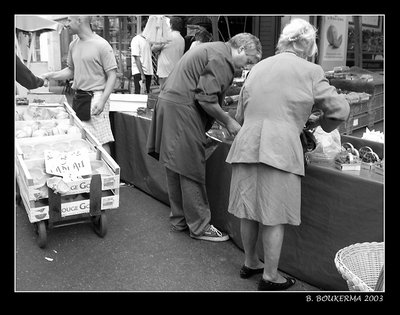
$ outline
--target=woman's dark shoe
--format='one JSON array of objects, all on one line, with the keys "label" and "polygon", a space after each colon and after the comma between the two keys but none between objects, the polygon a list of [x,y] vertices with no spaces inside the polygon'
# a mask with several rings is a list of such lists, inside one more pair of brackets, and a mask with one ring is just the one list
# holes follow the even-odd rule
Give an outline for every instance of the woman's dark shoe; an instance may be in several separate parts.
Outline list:
[{"label": "woman's dark shoe", "polygon": [[246,279],[256,274],[264,273],[263,272],[264,268],[253,269],[246,266],[244,264],[240,270],[240,277],[244,279]]},{"label": "woman's dark shoe", "polygon": [[266,280],[265,281],[262,277],[258,285],[258,291],[278,291],[285,290],[292,286],[296,283],[296,280],[294,278],[288,277],[284,277],[287,281],[283,283],[276,283]]}]

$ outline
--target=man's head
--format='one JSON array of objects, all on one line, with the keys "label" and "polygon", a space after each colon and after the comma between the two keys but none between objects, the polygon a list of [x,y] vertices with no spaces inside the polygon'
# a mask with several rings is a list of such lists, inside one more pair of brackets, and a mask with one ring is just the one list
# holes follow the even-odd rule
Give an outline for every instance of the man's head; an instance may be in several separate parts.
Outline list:
[{"label": "man's head", "polygon": [[170,24],[171,30],[173,30],[181,32],[183,28],[183,22],[182,18],[172,16],[174,17],[171,17],[169,22]]},{"label": "man's head", "polygon": [[78,34],[84,30],[86,29],[90,29],[91,16],[69,16],[67,20],[67,22],[65,26],[72,34]]},{"label": "man's head", "polygon": [[262,57],[262,49],[260,41],[257,37],[249,33],[239,33],[231,38],[228,42],[232,49],[232,54],[234,66],[238,69],[243,69],[248,68],[260,61]]}]

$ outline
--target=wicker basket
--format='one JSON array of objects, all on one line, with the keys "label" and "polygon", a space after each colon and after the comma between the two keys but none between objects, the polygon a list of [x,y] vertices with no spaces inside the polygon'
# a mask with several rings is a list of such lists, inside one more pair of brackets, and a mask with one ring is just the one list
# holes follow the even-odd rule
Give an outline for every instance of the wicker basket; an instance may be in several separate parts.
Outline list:
[{"label": "wicker basket", "polygon": [[366,242],[364,243],[357,243],[341,249],[336,253],[334,261],[337,269],[347,284],[350,291],[374,291],[376,284],[384,263],[384,242]]}]

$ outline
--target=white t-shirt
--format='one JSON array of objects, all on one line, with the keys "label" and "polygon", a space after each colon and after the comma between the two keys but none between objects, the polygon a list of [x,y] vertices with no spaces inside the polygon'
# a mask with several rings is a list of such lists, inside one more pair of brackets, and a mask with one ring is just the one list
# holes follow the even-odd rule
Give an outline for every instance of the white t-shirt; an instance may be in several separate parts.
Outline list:
[{"label": "white t-shirt", "polygon": [[105,72],[117,68],[117,64],[113,49],[109,43],[103,38],[96,34],[93,37],[87,40],[82,40],[78,37],[70,43],[67,63],[69,68],[74,72],[73,89],[79,89],[87,91],[104,90],[107,80]]},{"label": "white t-shirt", "polygon": [[171,41],[166,44],[162,49],[158,58],[157,75],[162,78],[168,77],[175,65],[183,55],[185,46],[185,42],[179,31],[171,30]]},{"label": "white t-shirt", "polygon": [[132,66],[132,75],[140,73],[135,61],[135,56],[140,56],[140,59],[142,66],[145,75],[153,75],[152,54],[149,42],[140,34],[132,38],[131,44]]}]

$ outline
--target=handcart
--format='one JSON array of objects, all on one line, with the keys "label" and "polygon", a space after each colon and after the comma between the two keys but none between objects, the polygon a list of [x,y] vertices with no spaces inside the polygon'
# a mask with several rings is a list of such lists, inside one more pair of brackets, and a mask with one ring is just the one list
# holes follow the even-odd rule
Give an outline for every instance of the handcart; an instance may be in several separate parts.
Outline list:
[{"label": "handcart", "polygon": [[[41,249],[46,246],[48,230],[57,227],[86,222],[91,223],[97,236],[104,237],[107,232],[107,223],[106,210],[119,208],[119,200],[120,167],[104,149],[94,136],[85,128],[70,106],[65,102],[61,104],[46,104],[41,106],[64,106],[68,114],[68,125],[76,127],[73,134],[60,134],[35,137],[25,137],[16,139],[16,195],[17,203],[23,204],[37,236],[37,243]],[[65,150],[76,148],[78,146],[87,150],[90,161],[92,174],[76,180],[62,183],[68,188],[64,193],[56,192],[46,184],[51,175],[44,173],[45,163],[42,152],[46,148],[61,148]],[[22,121],[16,121],[17,127],[21,129],[25,126],[33,123],[22,119]],[[38,120],[34,123],[47,124],[50,120]],[[61,122],[56,119],[52,123]]]}]

